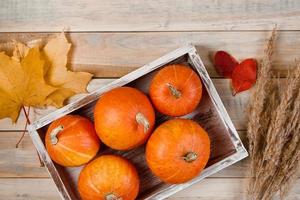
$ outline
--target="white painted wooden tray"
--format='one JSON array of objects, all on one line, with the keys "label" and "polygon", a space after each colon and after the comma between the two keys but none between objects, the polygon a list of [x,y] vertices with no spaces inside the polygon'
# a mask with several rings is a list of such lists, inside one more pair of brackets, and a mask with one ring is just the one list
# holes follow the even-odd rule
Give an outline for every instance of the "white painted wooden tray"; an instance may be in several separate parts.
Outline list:
[{"label": "white painted wooden tray", "polygon": [[[67,114],[78,114],[88,117],[93,120],[93,109],[96,102],[104,92],[108,91],[113,88],[125,85],[138,88],[147,94],[150,81],[155,73],[162,67],[171,63],[181,63],[189,66],[198,73],[204,86],[201,102],[195,111],[183,117],[192,119],[199,123],[208,132],[211,142],[211,155],[207,166],[199,176],[188,182],[183,184],[166,184],[153,175],[147,166],[144,155],[144,146],[128,151],[119,151],[113,150],[107,147],[101,149],[99,155],[111,153],[121,155],[130,160],[137,168],[141,182],[140,192],[137,199],[163,199],[223,169],[248,156],[248,155],[228,114],[196,50],[194,46],[187,46],[178,49],[152,62],[93,92],[88,95],[69,104],[62,108],[55,111],[31,124],[28,129],[31,137],[35,146],[51,176],[54,181],[63,200],[75,200],[80,199],[77,189],[77,182],[78,176],[82,167],[63,167],[54,163],[49,156],[45,148],[44,139],[47,128],[51,122]],[[170,117],[157,113],[157,121],[156,126]]]}]

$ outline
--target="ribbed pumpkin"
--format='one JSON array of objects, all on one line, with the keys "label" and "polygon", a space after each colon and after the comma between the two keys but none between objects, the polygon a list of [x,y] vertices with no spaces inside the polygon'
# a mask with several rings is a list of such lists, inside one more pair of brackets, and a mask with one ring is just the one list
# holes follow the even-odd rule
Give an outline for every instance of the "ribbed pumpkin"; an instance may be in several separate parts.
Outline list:
[{"label": "ribbed pumpkin", "polygon": [[137,172],[134,166],[130,162],[123,158],[118,156],[110,155],[103,155],[94,160],[90,163],[81,171],[78,182],[78,190],[82,199],[85,200],[133,200],[137,197],[139,190],[139,180]]},{"label": "ribbed pumpkin", "polygon": [[173,116],[180,116],[185,115],[191,112],[196,108],[199,103],[202,96],[202,84],[198,75],[189,67],[184,65],[175,64],[173,65],[169,65],[160,70],[154,77],[151,82],[149,91],[151,99],[156,109],[160,112],[166,115]]},{"label": "ribbed pumpkin", "polygon": [[54,121],[49,127],[46,134],[45,139],[46,148],[52,160],[57,163],[63,166],[71,167],[75,166],[79,166],[88,162],[96,155],[100,147],[100,142],[93,125],[91,121],[83,117],[75,115],[68,115]]},{"label": "ribbed pumpkin", "polygon": [[129,87],[120,87],[111,90],[100,97],[95,107],[94,114],[94,120],[96,131],[102,142],[113,149],[122,150],[128,150],[143,144],[148,138],[152,131],[155,121],[155,115],[154,110],[147,96],[137,89]]},{"label": "ribbed pumpkin", "polygon": [[197,176],[204,168],[208,161],[210,153],[210,141],[207,133],[201,126],[192,120],[184,119],[172,119],[161,124],[153,133],[149,139],[146,148],[146,158],[148,165],[152,172],[165,182],[174,184],[187,182]]}]

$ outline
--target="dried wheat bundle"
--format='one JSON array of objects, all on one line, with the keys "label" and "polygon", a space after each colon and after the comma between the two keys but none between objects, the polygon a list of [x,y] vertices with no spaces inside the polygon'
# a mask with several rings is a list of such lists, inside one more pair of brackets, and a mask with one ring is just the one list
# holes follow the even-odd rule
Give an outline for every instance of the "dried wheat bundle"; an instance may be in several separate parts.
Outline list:
[{"label": "dried wheat bundle", "polygon": [[274,29],[271,37],[268,42],[264,57],[259,65],[257,81],[249,105],[249,119],[247,135],[249,142],[249,150],[251,158],[250,165],[250,178],[248,186],[248,199],[255,200],[266,200],[271,199],[278,191],[283,199],[287,194],[293,181],[297,175],[300,161],[300,69],[300,62],[297,62],[294,71],[290,73],[285,83],[278,78],[274,78],[271,73],[272,67],[272,58],[274,47],[274,43],[276,39],[276,30]]}]

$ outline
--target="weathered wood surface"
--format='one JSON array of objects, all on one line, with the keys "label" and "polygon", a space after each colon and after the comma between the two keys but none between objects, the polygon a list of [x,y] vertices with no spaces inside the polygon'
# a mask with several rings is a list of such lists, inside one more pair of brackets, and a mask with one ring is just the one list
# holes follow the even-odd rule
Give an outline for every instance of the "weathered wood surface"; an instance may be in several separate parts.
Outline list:
[{"label": "weathered wood surface", "polygon": [[[234,97],[232,96],[230,80],[226,79],[213,79],[215,86],[218,91],[221,98],[233,122],[238,130],[245,130],[246,126],[246,117],[245,110],[248,101],[249,91],[239,94]],[[25,118],[22,112],[19,119],[15,125],[11,123],[10,119],[6,119],[0,120],[0,131],[5,131],[9,130],[12,131],[19,130],[23,130],[24,126]],[[114,79],[93,79],[89,85],[87,90],[92,91],[103,86],[108,83]],[[46,109],[31,109],[31,113],[30,117],[31,121],[33,121],[51,112],[54,108],[50,108]],[[85,94],[76,96],[79,97]],[[76,97],[71,98],[76,100]]]},{"label": "weathered wood surface", "polygon": [[[15,145],[23,132],[0,132],[0,177],[11,177],[9,178],[18,177],[49,177],[48,173],[44,167],[40,167],[40,164],[37,155],[37,153],[31,140],[29,135],[26,133],[24,139],[20,145],[19,148],[15,148]],[[243,177],[247,176],[246,169],[248,165],[248,161],[242,161],[237,164],[230,167],[214,175],[214,177]],[[245,132],[240,132],[241,137],[245,138]]]},{"label": "weathered wood surface", "polygon": [[212,30],[260,30],[271,29],[276,22],[281,30],[300,30],[300,2],[296,0],[276,0],[254,1],[242,0],[238,1],[226,0],[216,0],[218,1],[204,0],[200,1],[194,0],[168,0],[146,1],[127,0],[125,4],[123,0],[98,1],[96,0],[67,0],[63,1],[57,0],[43,0],[31,2],[31,1],[14,0],[12,1],[1,1],[0,12],[0,32],[49,31],[60,31],[64,26],[72,31],[179,31]]},{"label": "weathered wood surface", "polygon": [[[15,145],[21,135],[21,132],[0,132],[0,177],[12,178],[17,177],[23,178],[28,177],[38,177],[42,178],[49,177],[48,173],[45,168],[40,166],[36,151],[28,134],[25,135],[24,139],[20,145],[19,148],[15,148]],[[213,177],[221,177],[228,178],[237,177],[242,178],[248,176],[247,171],[249,165],[248,158],[223,170],[212,176]],[[246,144],[246,136],[244,131],[239,131],[239,135]]]},{"label": "weathered wood surface", "polygon": [[[246,92],[235,97],[231,97],[230,81],[221,78],[214,69],[210,60],[210,55],[217,50],[227,50],[240,60],[249,57],[261,58],[266,40],[276,22],[280,31],[274,58],[275,71],[284,77],[296,58],[300,55],[300,2],[296,0],[235,1],[229,0],[204,1],[188,0],[184,1],[178,0],[139,1],[133,0],[124,1],[120,0],[103,1],[89,0],[50,0],[31,1],[25,0],[0,1],[0,51],[7,49],[8,43],[2,44],[12,39],[27,41],[39,38],[47,39],[54,32],[59,32],[63,29],[73,32],[66,35],[74,45],[70,57],[70,66],[75,70],[82,70],[94,73],[96,78],[116,78],[124,75],[172,50],[189,43],[196,45],[209,73],[213,80],[227,110],[242,138],[245,137],[246,122],[245,109],[250,93]],[[0,120],[0,199],[11,200],[59,200],[59,196],[45,168],[39,166],[38,157],[28,134],[17,150],[15,144],[21,134],[20,130],[24,128],[25,116],[21,115],[19,122],[12,127],[10,120]],[[234,165],[175,195],[170,198],[176,200],[242,200],[245,193],[243,186],[249,161],[245,160]],[[288,200],[300,200],[300,180],[298,180]],[[89,91],[111,81],[111,79],[101,79],[92,81]],[[31,116],[32,120],[36,119],[52,110],[36,110]]]},{"label": "weathered wood surface", "polygon": [[[225,179],[221,178],[207,178],[201,182],[194,185],[184,190],[177,193],[168,199],[175,200],[194,200],[198,199],[205,200],[240,200],[244,199],[245,194],[245,190],[243,190],[243,186],[245,185],[246,179],[240,178]],[[35,178],[13,179],[9,178],[5,179],[1,178],[0,181],[0,189],[1,199],[10,200],[59,200],[60,198],[58,193],[51,179],[46,178],[40,179]],[[300,192],[300,179],[298,179],[295,185],[292,190],[290,195],[286,200],[299,200]]]},{"label": "weathered wood surface", "polygon": [[[231,32],[225,32],[211,31],[209,32],[168,32],[124,33],[68,33],[67,36],[73,45],[69,60],[71,67],[75,70],[82,70],[91,72],[97,77],[120,77],[150,62],[175,49],[190,43],[196,45],[199,53],[211,77],[219,77],[212,64],[210,57],[216,50],[226,50],[240,60],[244,59],[248,57],[253,57],[258,59],[262,57],[266,42],[266,40],[270,35],[270,31],[249,31],[241,32],[237,31]],[[283,76],[287,73],[287,69],[289,69],[294,62],[295,58],[299,58],[300,42],[300,32],[296,31],[279,32],[278,39],[276,43],[276,49],[274,57],[274,69]],[[14,39],[20,41],[26,42],[40,38],[44,39],[51,38],[52,34],[48,33],[0,33],[0,50],[6,50],[12,43],[6,42]]]},{"label": "weathered wood surface", "polygon": [[[245,199],[246,190],[244,190],[246,183],[247,179],[236,178],[230,179],[208,178],[201,182],[196,184],[185,190],[179,192],[171,197],[169,199],[192,200],[196,199],[207,200],[241,200]],[[299,200],[300,194],[300,179],[298,179],[295,185],[292,190],[290,196],[286,200]]]},{"label": "weathered wood surface", "polygon": [[23,132],[0,132],[0,177],[49,177],[48,173],[44,167],[40,167],[40,165],[37,153],[29,135],[27,133],[19,147],[19,148],[14,147],[17,141],[18,141],[22,133]]}]

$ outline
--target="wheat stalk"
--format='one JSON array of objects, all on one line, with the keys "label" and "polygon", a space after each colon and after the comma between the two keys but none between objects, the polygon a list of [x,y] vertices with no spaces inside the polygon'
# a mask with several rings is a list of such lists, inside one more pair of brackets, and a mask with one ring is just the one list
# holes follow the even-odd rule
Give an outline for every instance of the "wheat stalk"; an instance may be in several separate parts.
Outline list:
[{"label": "wheat stalk", "polygon": [[274,116],[268,130],[266,140],[267,145],[266,146],[263,153],[264,155],[263,160],[266,164],[263,170],[264,174],[263,174],[266,180],[261,192],[263,194],[261,199],[270,199],[278,190],[282,190],[283,185],[291,179],[296,172],[294,169],[296,169],[298,165],[297,160],[299,160],[299,135],[300,121],[299,123],[300,115],[300,96],[299,92],[300,82],[300,69],[298,64],[294,73],[287,78],[287,84],[284,88],[282,97],[279,105],[274,111]]},{"label": "wheat stalk", "polygon": [[269,118],[265,116],[269,107],[267,106],[270,101],[271,95],[273,90],[274,90],[271,77],[271,58],[273,54],[274,44],[276,37],[276,33],[275,29],[274,29],[266,47],[264,56],[258,67],[258,73],[256,85],[253,91],[253,93],[250,99],[250,104],[248,109],[249,116],[248,129],[247,134],[249,142],[249,152],[251,157],[250,166],[250,177],[252,177],[249,182],[248,193],[251,194],[252,199],[254,200],[258,194],[256,194],[257,188],[261,188],[261,183],[256,181],[259,175],[257,172],[262,168],[262,152],[261,150],[264,145],[264,141],[263,137],[265,137],[266,127],[268,127],[269,122],[268,120]]},{"label": "wheat stalk", "polygon": [[291,184],[297,175],[297,170],[299,166],[300,144],[299,134],[300,126],[300,63],[297,61],[295,70],[287,78],[287,83],[283,84],[278,78],[272,78],[271,70],[272,66],[272,58],[274,47],[274,43],[276,36],[276,30],[274,29],[271,37],[268,42],[264,57],[259,65],[257,82],[250,100],[249,107],[249,119],[247,135],[249,142],[249,150],[251,158],[250,165],[250,178],[248,186],[248,199],[255,200],[259,199],[264,200],[269,200],[280,190],[281,199],[285,197],[290,189]]}]

